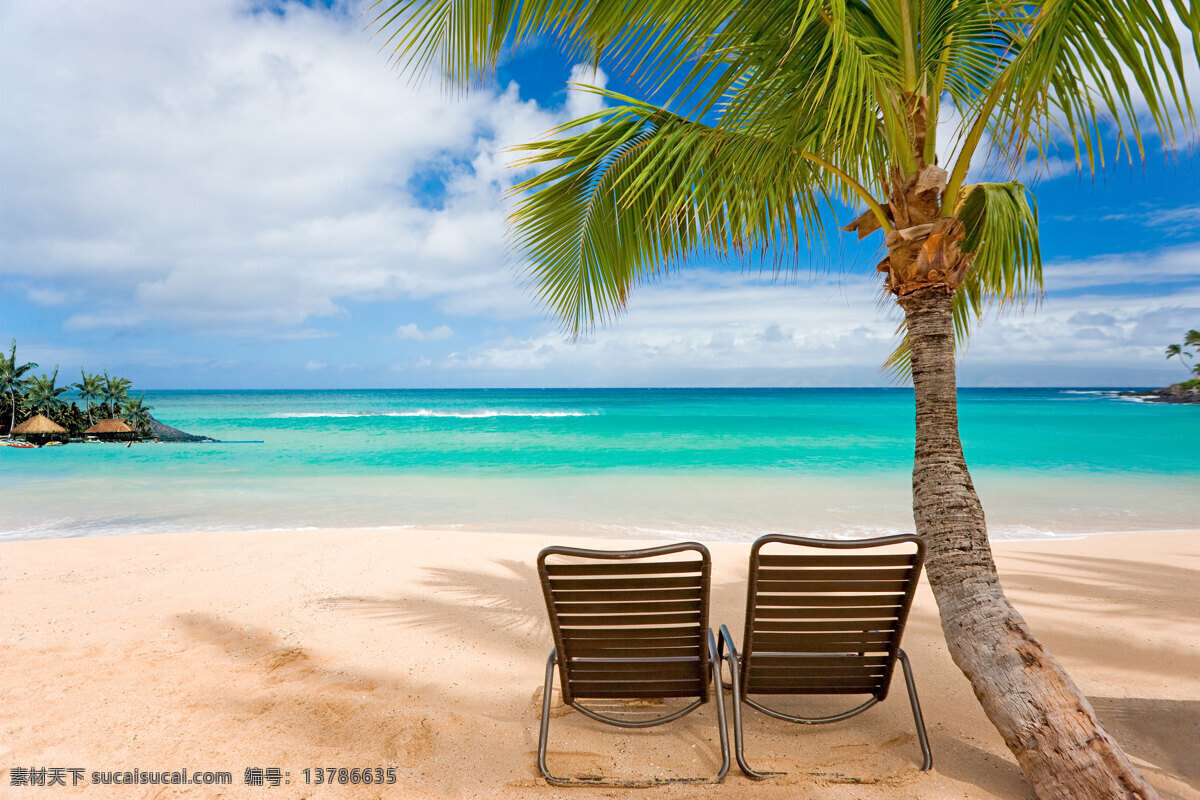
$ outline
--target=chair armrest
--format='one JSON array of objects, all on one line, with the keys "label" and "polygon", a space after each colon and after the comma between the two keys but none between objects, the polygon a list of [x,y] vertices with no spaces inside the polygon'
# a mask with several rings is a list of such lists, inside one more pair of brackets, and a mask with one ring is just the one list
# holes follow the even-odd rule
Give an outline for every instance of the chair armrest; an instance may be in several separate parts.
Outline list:
[{"label": "chair armrest", "polygon": [[720,627],[720,639],[718,647],[718,657],[723,660],[728,656],[732,658],[735,663],[737,659],[737,650],[731,635],[726,625],[722,624]]}]

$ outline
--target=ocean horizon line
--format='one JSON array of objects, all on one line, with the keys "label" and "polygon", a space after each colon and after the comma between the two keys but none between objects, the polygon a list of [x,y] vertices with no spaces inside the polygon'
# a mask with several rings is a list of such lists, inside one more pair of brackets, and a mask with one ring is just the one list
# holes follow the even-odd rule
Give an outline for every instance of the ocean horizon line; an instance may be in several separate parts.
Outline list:
[{"label": "ocean horizon line", "polygon": [[[617,391],[824,391],[886,391],[913,392],[912,386],[705,386],[690,386],[436,386],[414,387],[272,387],[146,388],[146,393],[189,392],[251,392],[272,393],[295,392],[382,392],[387,391],[410,392],[465,391],[589,391],[594,392]],[[958,390],[985,391],[1148,391],[1162,387],[1148,384],[1110,385],[1082,385],[957,385]]]}]

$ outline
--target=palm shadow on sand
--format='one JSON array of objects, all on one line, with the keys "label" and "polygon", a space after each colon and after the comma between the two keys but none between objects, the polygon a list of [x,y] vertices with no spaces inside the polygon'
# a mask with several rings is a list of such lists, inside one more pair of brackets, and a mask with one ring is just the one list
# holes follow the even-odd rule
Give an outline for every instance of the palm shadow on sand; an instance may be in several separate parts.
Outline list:
[{"label": "palm shadow on sand", "polygon": [[1089,699],[1106,730],[1123,746],[1127,753],[1152,765],[1155,771],[1175,778],[1200,791],[1200,701],[1163,699],[1091,697]]},{"label": "palm shadow on sand", "polygon": [[440,568],[426,568],[422,584],[426,590],[416,597],[399,592],[393,596],[341,596],[322,598],[321,603],[328,610],[381,618],[403,627],[444,632],[462,631],[467,640],[482,642],[482,649],[525,650],[527,645],[540,640],[550,647],[550,633],[536,569],[531,564],[515,559],[498,559],[492,562],[501,568],[499,572],[483,570]]}]

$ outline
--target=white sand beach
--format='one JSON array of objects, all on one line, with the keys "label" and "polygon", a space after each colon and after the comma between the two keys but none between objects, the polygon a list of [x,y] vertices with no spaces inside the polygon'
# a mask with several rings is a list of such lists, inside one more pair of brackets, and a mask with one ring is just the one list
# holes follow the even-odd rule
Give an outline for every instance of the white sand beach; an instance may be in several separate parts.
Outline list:
[{"label": "white sand beach", "polygon": [[[918,748],[904,692],[851,721],[816,728],[792,726],[747,712],[747,750],[755,765],[788,773],[757,785],[733,769],[724,784],[636,790],[562,789],[547,786],[536,773],[535,754],[544,660],[552,644],[533,561],[546,536],[418,531],[327,530],[125,536],[14,542],[0,545],[0,653],[0,796],[39,797],[44,790],[9,786],[13,767],[73,767],[91,771],[190,769],[232,771],[234,786],[56,788],[61,796],[140,798],[188,797],[437,798],[471,797],[1028,798],[1031,791],[946,652],[929,587],[921,585],[906,637],[934,749],[934,771],[920,773]],[[1091,699],[1102,720],[1165,798],[1200,797],[1200,532],[1099,535],[1069,540],[997,543],[1000,572],[1013,601]],[[719,759],[712,704],[680,722],[640,733],[608,729],[556,705],[549,761],[562,774],[673,776],[712,774]],[[747,544],[714,544],[713,622],[741,632]],[[396,767],[393,786],[307,786],[304,768]],[[272,789],[242,785],[246,767],[281,768],[292,783]],[[589,541],[575,544],[617,547],[621,543]]]}]

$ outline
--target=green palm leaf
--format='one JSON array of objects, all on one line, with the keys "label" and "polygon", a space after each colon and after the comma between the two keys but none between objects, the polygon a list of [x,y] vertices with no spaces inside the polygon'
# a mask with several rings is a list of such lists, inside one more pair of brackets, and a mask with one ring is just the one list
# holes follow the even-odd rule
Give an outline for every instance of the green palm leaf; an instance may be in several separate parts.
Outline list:
[{"label": "green palm leaf", "polygon": [[605,93],[625,103],[574,122],[555,133],[577,132],[518,148],[531,154],[523,165],[547,165],[539,174],[513,188],[519,199],[512,215],[514,249],[528,262],[535,291],[571,332],[578,334],[622,309],[634,283],[661,276],[698,250],[724,256],[772,246],[777,256],[795,255],[811,238],[821,236],[820,203],[834,185],[827,174],[798,153],[753,135],[697,123],[652,105]]}]

